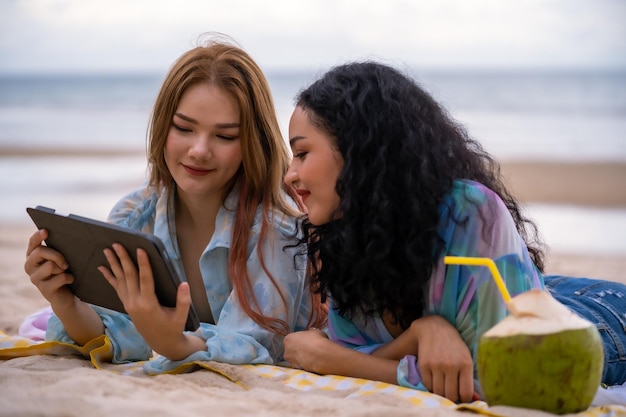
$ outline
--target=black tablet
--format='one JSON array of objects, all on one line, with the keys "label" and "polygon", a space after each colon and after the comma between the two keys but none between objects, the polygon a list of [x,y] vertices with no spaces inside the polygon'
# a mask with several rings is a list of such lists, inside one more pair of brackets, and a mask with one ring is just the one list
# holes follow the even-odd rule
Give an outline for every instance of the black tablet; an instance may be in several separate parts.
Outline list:
[{"label": "black tablet", "polygon": [[[72,214],[67,215],[57,214],[54,209],[38,206],[26,209],[38,229],[47,229],[48,235],[45,244],[63,254],[69,266],[68,271],[76,278],[70,286],[73,293],[83,301],[92,304],[125,313],[123,305],[113,288],[96,268],[109,265],[103,252],[104,248],[111,248],[113,243],[121,243],[125,248],[136,264],[136,249],[141,248],[145,250],[150,260],[155,282],[155,291],[160,304],[167,307],[175,307],[177,288],[181,282],[167,255],[163,243],[156,236],[104,222]],[[186,330],[195,331],[199,326],[199,320],[196,310],[192,303],[186,325]]]}]

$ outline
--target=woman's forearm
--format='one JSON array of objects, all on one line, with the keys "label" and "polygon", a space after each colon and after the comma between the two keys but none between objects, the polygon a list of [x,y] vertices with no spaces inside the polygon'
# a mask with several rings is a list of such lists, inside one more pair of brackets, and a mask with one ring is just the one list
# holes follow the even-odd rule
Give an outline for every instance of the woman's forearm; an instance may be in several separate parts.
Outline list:
[{"label": "woman's forearm", "polygon": [[374,356],[356,351],[329,340],[325,334],[319,330],[312,330],[290,333],[284,338],[285,358],[292,366],[323,375],[337,375],[374,380],[390,383],[397,384],[397,368],[399,361]]},{"label": "woman's forearm", "polygon": [[321,374],[331,374],[380,381],[395,384],[397,384],[397,369],[399,361],[371,355],[363,353],[350,349],[329,341],[328,347],[324,350],[323,360],[318,361],[315,372]]},{"label": "woman's forearm", "polygon": [[418,352],[418,346],[416,338],[415,338],[409,330],[405,331],[392,341],[383,345],[371,353],[371,356],[399,361],[407,355],[412,355],[417,356]]},{"label": "woman's forearm", "polygon": [[74,303],[71,308],[60,308],[54,305],[51,305],[53,311],[62,323],[69,337],[79,345],[82,346],[93,339],[104,334],[104,325],[99,315],[92,309],[90,305],[76,298]]},{"label": "woman's forearm", "polygon": [[197,336],[183,333],[180,336],[176,341],[172,340],[165,340],[154,346],[153,349],[158,353],[172,361],[177,361],[182,360],[194,353],[200,351],[206,351],[207,347],[204,340]]},{"label": "woman's forearm", "polygon": [[[458,335],[458,332],[453,326],[442,317],[438,315],[428,315],[415,320],[411,323],[410,327],[393,340],[374,351],[372,355],[389,359],[400,360],[407,355],[413,355],[418,357],[419,345],[419,341],[424,337],[432,339],[435,338],[444,331],[451,332]],[[458,336],[458,343],[463,344],[462,339]]]}]

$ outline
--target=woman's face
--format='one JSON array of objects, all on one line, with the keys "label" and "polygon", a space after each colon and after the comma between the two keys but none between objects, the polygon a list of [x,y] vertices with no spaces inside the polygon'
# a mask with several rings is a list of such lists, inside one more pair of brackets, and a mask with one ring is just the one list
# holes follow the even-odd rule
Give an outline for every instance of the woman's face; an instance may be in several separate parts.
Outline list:
[{"label": "woman's face", "polygon": [[306,113],[301,107],[297,107],[292,114],[289,126],[289,135],[291,148],[294,156],[285,177],[285,183],[295,189],[307,209],[309,221],[314,225],[320,225],[330,222],[333,218],[333,214],[339,207],[340,199],[335,190],[336,183],[340,172],[343,166],[343,160],[340,154],[333,145],[334,139],[311,124]]},{"label": "woman's face", "polygon": [[173,116],[167,138],[164,154],[167,166],[177,186],[179,193],[204,197],[215,197],[220,198],[225,187],[237,172],[242,162],[240,134],[240,110],[236,99],[225,90],[207,82],[191,85],[184,93]]}]

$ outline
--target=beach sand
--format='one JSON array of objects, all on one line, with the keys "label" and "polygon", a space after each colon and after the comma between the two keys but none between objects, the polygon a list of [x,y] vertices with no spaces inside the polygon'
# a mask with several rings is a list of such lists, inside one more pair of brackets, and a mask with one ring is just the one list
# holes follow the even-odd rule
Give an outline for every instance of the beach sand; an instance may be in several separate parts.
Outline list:
[{"label": "beach sand", "polygon": [[502,173],[509,182],[511,188],[520,199],[528,203],[533,202],[579,205],[594,207],[619,208],[626,208],[626,162],[562,162],[556,163],[549,161],[536,162],[512,161],[502,163]]},{"label": "beach sand", "polygon": [[[472,414],[447,408],[418,408],[385,394],[345,399],[346,392],[313,390],[306,393],[287,387],[278,379],[267,379],[243,371],[241,377],[247,389],[215,373],[203,370],[181,375],[163,375],[155,377],[125,376],[103,370],[96,370],[89,361],[77,357],[35,356],[0,361],[0,416],[118,416],[162,416],[181,415],[188,416],[227,415],[236,417],[247,416],[375,416],[386,415],[401,416],[462,417]],[[624,181],[626,164],[598,165],[555,166],[551,164],[516,163],[505,165],[505,173],[524,201],[555,201],[626,208]],[[22,270],[27,241],[34,228],[27,224],[0,224],[0,330],[16,336],[21,320],[47,304]],[[549,253],[547,272],[601,278],[626,282],[626,247],[624,253],[613,256],[584,256],[579,254]],[[530,411],[518,415],[531,416]]]}]

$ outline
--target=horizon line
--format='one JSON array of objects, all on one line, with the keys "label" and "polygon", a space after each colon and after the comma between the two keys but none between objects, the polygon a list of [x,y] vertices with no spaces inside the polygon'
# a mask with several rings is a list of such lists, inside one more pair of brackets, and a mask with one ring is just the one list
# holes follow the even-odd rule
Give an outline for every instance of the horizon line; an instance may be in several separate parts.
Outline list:
[{"label": "horizon line", "polygon": [[[466,73],[486,74],[491,73],[507,73],[511,74],[528,73],[558,74],[567,73],[610,73],[615,74],[626,73],[626,67],[614,66],[597,67],[589,66],[558,66],[548,67],[540,66],[508,67],[498,66],[494,67],[464,66],[425,66],[404,64],[393,66],[399,69],[415,71],[426,73],[449,73],[453,74]],[[99,69],[94,68],[72,69],[50,69],[46,70],[36,69],[0,69],[0,77],[41,76],[158,76],[164,76],[168,70],[164,71],[154,68],[135,69],[131,68],[123,69],[119,68]],[[316,67],[274,67],[262,69],[267,76],[286,74],[316,74],[330,69],[335,65]]]}]

